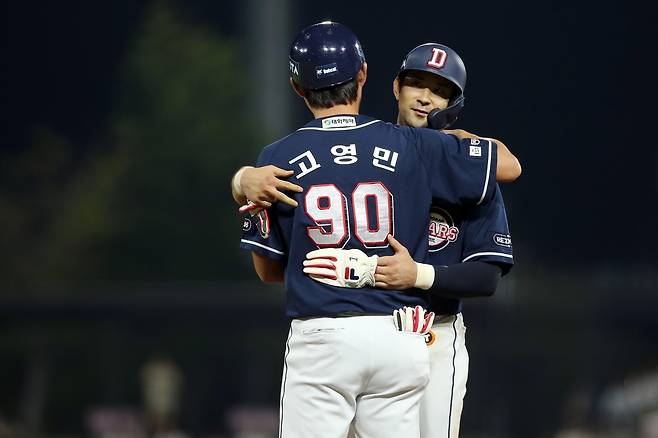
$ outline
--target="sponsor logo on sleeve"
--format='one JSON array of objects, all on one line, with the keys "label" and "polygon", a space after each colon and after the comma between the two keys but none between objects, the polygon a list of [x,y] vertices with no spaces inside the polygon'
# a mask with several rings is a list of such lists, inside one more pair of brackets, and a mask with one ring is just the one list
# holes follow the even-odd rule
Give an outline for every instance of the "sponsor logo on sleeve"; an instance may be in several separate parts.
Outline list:
[{"label": "sponsor logo on sleeve", "polygon": [[493,237],[494,243],[499,246],[510,248],[512,247],[512,243],[511,236],[508,234],[495,233]]},{"label": "sponsor logo on sleeve", "polygon": [[244,218],[243,224],[242,226],[242,230],[245,231],[245,232],[250,230],[252,226],[252,223],[250,219],[248,218]]},{"label": "sponsor logo on sleeve", "polygon": [[482,151],[481,146],[477,146],[471,145],[469,148],[469,155],[472,157],[481,157],[482,155]]}]

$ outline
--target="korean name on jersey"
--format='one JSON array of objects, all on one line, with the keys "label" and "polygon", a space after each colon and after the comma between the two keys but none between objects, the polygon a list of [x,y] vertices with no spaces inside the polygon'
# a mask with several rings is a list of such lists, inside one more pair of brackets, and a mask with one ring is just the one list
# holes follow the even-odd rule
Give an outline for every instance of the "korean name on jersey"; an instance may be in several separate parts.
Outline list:
[{"label": "korean name on jersey", "polygon": [[304,187],[303,193],[294,195],[300,206],[296,208],[278,202],[264,214],[248,218],[244,222],[241,247],[286,263],[287,315],[292,318],[349,314],[388,314],[402,306],[427,305],[427,294],[377,290],[376,294],[369,288],[346,290],[314,281],[301,272],[306,252],[320,248],[357,248],[369,254],[392,255],[386,236],[391,234],[407,247],[412,257],[419,261],[425,260],[428,253],[428,213],[433,199],[455,205],[481,205],[491,199],[495,190],[496,146],[486,139],[475,150],[469,139],[463,140],[437,131],[399,126],[363,116],[344,115],[314,120],[286,137],[266,147],[260,154],[257,166],[271,164],[296,172],[290,181]]}]

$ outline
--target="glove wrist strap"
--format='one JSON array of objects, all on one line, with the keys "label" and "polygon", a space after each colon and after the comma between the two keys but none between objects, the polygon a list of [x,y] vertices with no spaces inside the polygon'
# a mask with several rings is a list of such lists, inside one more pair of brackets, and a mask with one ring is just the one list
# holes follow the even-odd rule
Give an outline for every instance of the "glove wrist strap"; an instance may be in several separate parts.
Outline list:
[{"label": "glove wrist strap", "polygon": [[433,266],[428,264],[420,263],[416,263],[417,269],[417,273],[416,280],[414,286],[416,288],[426,290],[430,289],[434,282],[435,275],[435,271]]}]

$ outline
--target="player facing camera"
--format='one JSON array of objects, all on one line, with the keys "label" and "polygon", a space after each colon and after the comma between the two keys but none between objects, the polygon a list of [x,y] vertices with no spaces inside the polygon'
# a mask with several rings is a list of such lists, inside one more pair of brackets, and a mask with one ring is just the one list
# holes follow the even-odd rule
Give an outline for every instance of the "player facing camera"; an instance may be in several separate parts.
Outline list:
[{"label": "player facing camera", "polygon": [[398,124],[416,127],[427,127],[440,130],[450,127],[456,120],[464,105],[464,91],[466,83],[466,72],[464,64],[461,58],[455,51],[448,47],[437,43],[427,43],[418,46],[408,53],[403,62],[393,83],[393,92],[398,104]]}]

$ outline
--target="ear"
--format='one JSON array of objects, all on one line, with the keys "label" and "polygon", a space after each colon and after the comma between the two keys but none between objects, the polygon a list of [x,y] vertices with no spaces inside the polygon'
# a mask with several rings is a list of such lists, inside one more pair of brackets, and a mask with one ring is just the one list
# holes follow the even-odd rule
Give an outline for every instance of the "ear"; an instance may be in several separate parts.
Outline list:
[{"label": "ear", "polygon": [[299,97],[304,98],[304,95],[301,88],[293,81],[292,77],[289,78],[289,79],[291,86],[292,87],[294,91]]},{"label": "ear", "polygon": [[399,101],[400,89],[399,76],[398,76],[394,79],[393,84],[393,93],[395,97],[396,101]]},{"label": "ear", "polygon": [[361,67],[358,73],[357,74],[357,81],[360,86],[363,87],[366,81],[367,77],[367,64],[368,63],[364,62]]}]

